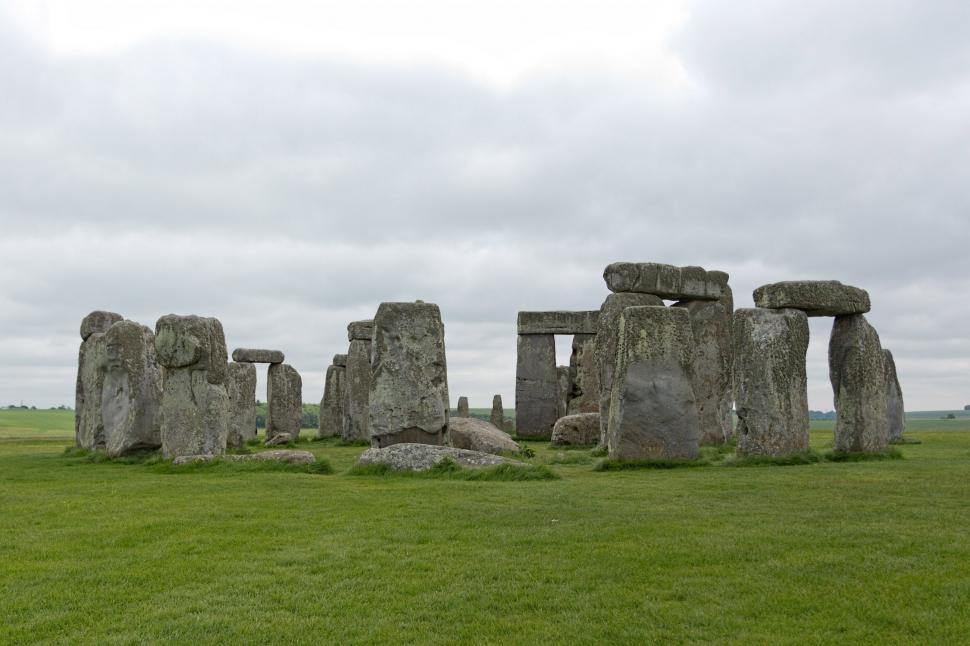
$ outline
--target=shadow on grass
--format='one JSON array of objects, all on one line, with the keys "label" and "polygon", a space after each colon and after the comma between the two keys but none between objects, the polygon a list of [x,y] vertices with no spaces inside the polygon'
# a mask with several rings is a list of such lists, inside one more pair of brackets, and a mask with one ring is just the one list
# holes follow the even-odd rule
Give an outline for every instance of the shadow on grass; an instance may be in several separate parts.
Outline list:
[{"label": "shadow on grass", "polygon": [[897,449],[890,447],[887,451],[876,453],[848,452],[833,450],[824,454],[825,460],[832,462],[848,462],[875,461],[893,459],[903,459],[902,453]]},{"label": "shadow on grass", "polygon": [[725,460],[721,465],[731,467],[752,467],[775,466],[790,466],[814,464],[820,462],[823,457],[812,450],[787,456],[779,456],[779,457],[756,455],[744,456],[738,456]]},{"label": "shadow on grass", "polygon": [[355,476],[372,476],[433,479],[448,479],[474,481],[520,481],[553,480],[561,478],[546,465],[530,465],[522,466],[505,464],[482,468],[464,468],[452,460],[446,458],[431,468],[423,471],[398,471],[385,464],[354,465],[348,473]]}]

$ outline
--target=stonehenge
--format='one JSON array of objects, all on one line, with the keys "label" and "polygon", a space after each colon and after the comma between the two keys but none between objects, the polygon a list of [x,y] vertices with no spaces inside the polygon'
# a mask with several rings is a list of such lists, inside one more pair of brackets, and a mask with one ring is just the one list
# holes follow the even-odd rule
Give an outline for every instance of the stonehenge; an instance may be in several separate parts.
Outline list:
[{"label": "stonehenge", "polygon": [[131,321],[123,320],[111,325],[104,334],[105,353],[103,382],[101,396],[101,409],[106,453],[110,457],[118,457],[142,450],[158,449],[161,445],[162,374],[156,358],[154,334],[150,328]]},{"label": "stonehenge", "polygon": [[333,357],[332,363],[327,369],[323,396],[320,403],[318,432],[316,437],[320,439],[328,437],[340,436],[342,432],[345,414],[346,390],[346,376],[347,354],[338,354]]},{"label": "stonehenge", "polygon": [[241,448],[248,442],[256,438],[256,409],[255,402],[257,378],[255,366],[251,363],[234,362],[228,364],[227,389],[230,402],[230,410],[229,431],[227,439],[227,448]]},{"label": "stonehenge", "polygon": [[302,398],[302,378],[293,366],[283,363],[272,363],[268,369],[267,392],[266,438],[266,444],[277,444],[297,440],[299,436],[303,417]]},{"label": "stonehenge", "polygon": [[371,385],[372,365],[372,336],[375,323],[371,320],[351,322],[348,326],[348,335],[349,345],[347,354],[345,374],[345,386],[346,396],[344,406],[344,416],[341,433],[342,440],[349,443],[369,441],[371,437],[369,426],[369,400]]}]

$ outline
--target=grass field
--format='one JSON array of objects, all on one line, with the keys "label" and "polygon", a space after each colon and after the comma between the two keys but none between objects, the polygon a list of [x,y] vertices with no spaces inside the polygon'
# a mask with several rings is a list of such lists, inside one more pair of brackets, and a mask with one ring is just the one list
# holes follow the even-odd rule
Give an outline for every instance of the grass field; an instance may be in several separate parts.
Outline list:
[{"label": "grass field", "polygon": [[[185,642],[200,643],[644,643],[653,641],[739,643],[966,643],[970,634],[970,420],[912,420],[907,434],[923,443],[899,446],[904,460],[771,467],[670,469],[597,472],[588,450],[555,451],[533,442],[534,463],[549,464],[560,480],[515,482],[409,478],[347,474],[362,447],[342,447],[331,441],[302,444],[334,466],[333,475],[225,470],[166,472],[150,465],[99,463],[63,455],[73,436],[72,413],[0,411],[0,642],[97,643]],[[831,443],[831,422],[813,424],[812,446],[820,451]]]}]

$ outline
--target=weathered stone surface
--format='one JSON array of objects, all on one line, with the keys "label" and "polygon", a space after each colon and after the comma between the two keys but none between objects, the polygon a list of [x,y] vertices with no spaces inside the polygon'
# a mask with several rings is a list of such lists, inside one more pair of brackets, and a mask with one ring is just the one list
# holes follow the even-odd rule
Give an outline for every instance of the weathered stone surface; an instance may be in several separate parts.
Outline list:
[{"label": "weathered stone surface", "polygon": [[703,268],[694,266],[680,267],[657,263],[641,263],[617,262],[608,265],[604,271],[604,278],[610,291],[617,293],[646,293],[670,300],[716,300],[721,297],[725,274],[719,271],[713,277]]},{"label": "weathered stone surface", "polygon": [[93,333],[104,333],[115,323],[122,321],[123,317],[119,314],[113,312],[103,311],[93,311],[84,317],[80,325],[80,335],[83,340],[87,340]]},{"label": "weathered stone surface", "polygon": [[571,414],[557,420],[552,433],[551,443],[556,446],[592,446],[598,444],[600,437],[600,417],[598,412],[591,413]]},{"label": "weathered stone surface", "polygon": [[723,414],[726,405],[730,414],[731,388],[731,322],[732,312],[727,311],[720,301],[680,301],[673,306],[688,310],[694,341],[694,378],[693,387],[698,409],[702,446],[722,446],[731,435],[731,419]]},{"label": "weathered stone surface", "polygon": [[255,366],[251,363],[231,362],[228,367],[227,392],[229,396],[230,406],[229,432],[226,447],[239,448],[256,437],[256,407],[255,403],[257,375]]},{"label": "weathered stone surface", "polygon": [[806,356],[809,340],[809,328],[805,312],[793,309],[771,310],[770,309],[738,309],[734,314],[733,331],[734,383],[738,420],[736,432],[738,456],[757,455],[779,457],[803,452],[809,449],[809,428],[806,368]]},{"label": "weathered stone surface", "polygon": [[599,311],[522,311],[518,313],[517,320],[518,334],[596,334]]},{"label": "weathered stone surface", "polygon": [[871,310],[869,294],[864,290],[843,284],[838,281],[787,281],[765,285],[756,289],[753,295],[756,306],[760,308],[779,309],[787,308],[803,310],[809,317],[861,314]]},{"label": "weathered stone surface", "polygon": [[344,417],[341,436],[345,442],[354,442],[369,441],[371,437],[369,427],[369,402],[372,374],[371,357],[372,349],[370,339],[355,339],[350,342],[347,357],[347,365],[345,375],[345,392]]},{"label": "weathered stone surface", "polygon": [[106,452],[109,457],[123,456],[139,450],[158,449],[161,445],[161,422],[162,372],[156,359],[154,335],[151,329],[132,321],[120,321],[111,326],[104,336],[106,349],[104,381],[102,391],[101,406]]},{"label": "weathered stone surface", "polygon": [[694,345],[688,313],[683,309],[658,306],[626,308],[620,318],[618,361],[613,380],[607,437],[608,456],[612,459],[693,459],[697,457],[700,436],[697,407],[693,387]]},{"label": "weathered stone surface", "polygon": [[195,455],[181,456],[173,460],[173,464],[177,466],[181,465],[218,460],[228,462],[258,462],[275,461],[289,464],[306,465],[314,463],[316,459],[312,452],[299,450],[271,450],[248,454],[236,455],[232,454],[219,456],[213,455]]},{"label": "weathered stone surface", "polygon": [[363,320],[361,321],[355,321],[348,324],[348,341],[360,340],[371,341],[374,327],[374,320]]},{"label": "weathered stone surface", "polygon": [[348,360],[348,354],[336,354],[333,356],[332,365],[342,367],[346,367]]},{"label": "weathered stone surface", "polygon": [[381,303],[374,320],[374,340],[369,410],[369,420],[372,442],[377,448],[399,443],[448,444],[449,402],[444,334],[444,328],[438,306],[430,303]]},{"label": "weathered stone surface", "polygon": [[430,469],[447,458],[466,468],[481,468],[506,464],[518,466],[527,466],[523,462],[487,453],[450,447],[413,443],[399,443],[382,448],[372,448],[365,451],[358,460],[360,465],[384,464],[397,471],[424,471]]},{"label": "weathered stone surface", "polygon": [[558,401],[557,402],[557,419],[567,414],[568,402],[572,387],[570,376],[570,371],[568,366],[557,366]]},{"label": "weathered stone surface", "polygon": [[105,439],[102,412],[102,395],[105,373],[103,368],[106,357],[106,345],[103,333],[94,332],[81,342],[78,358],[78,370],[76,382],[75,417],[75,437],[77,446],[91,450],[102,449],[105,445]]},{"label": "weathered stone surface", "polygon": [[467,397],[462,396],[458,398],[457,409],[457,416],[463,418],[467,418],[470,416],[469,409],[469,405]]},{"label": "weathered stone surface", "polygon": [[733,320],[734,305],[733,292],[728,283],[728,273],[719,271],[707,272],[711,278],[718,282],[722,281],[722,295],[719,300],[726,313],[728,324],[728,336],[730,340],[726,349],[728,354],[727,359],[728,370],[730,375],[727,386],[719,405],[721,425],[724,430],[726,440],[730,441],[734,436],[734,417],[732,413],[734,406],[734,393],[732,368],[734,359],[733,340]]},{"label": "weathered stone surface", "polygon": [[237,348],[232,351],[232,359],[237,362],[244,363],[266,363],[270,364],[283,363],[285,359],[283,351],[263,349]]},{"label": "weathered stone surface", "polygon": [[497,428],[504,429],[504,412],[501,394],[497,394],[493,396],[492,408],[490,415],[490,423]]},{"label": "weathered stone surface", "polygon": [[889,349],[884,349],[886,388],[886,404],[889,439],[890,442],[902,441],[905,428],[905,418],[903,396],[893,356]]},{"label": "weathered stone surface", "polygon": [[299,437],[303,417],[302,400],[302,380],[297,370],[288,364],[271,364],[268,370],[267,391],[266,437],[267,442],[277,435],[285,433],[290,435],[293,439]]},{"label": "weathered stone surface", "polygon": [[449,429],[452,447],[496,454],[519,451],[517,443],[512,440],[508,434],[485,421],[473,418],[454,418],[449,420]]},{"label": "weathered stone surface", "polygon": [[511,435],[515,435],[515,426],[513,422],[510,418],[506,418],[503,423],[503,429],[507,434]]},{"label": "weathered stone surface", "polygon": [[324,438],[338,436],[342,434],[345,415],[346,391],[346,367],[338,365],[330,365],[326,372],[324,392],[320,403],[319,424],[317,438]]},{"label": "weathered stone surface", "polygon": [[555,337],[551,335],[519,335],[517,339],[517,357],[515,405],[517,434],[521,437],[543,439],[551,438],[552,428],[559,416],[560,399],[558,377],[555,352]]},{"label": "weathered stone surface", "polygon": [[887,418],[886,371],[885,360],[877,332],[861,314],[836,317],[829,345],[829,358],[830,378],[833,388],[836,413],[834,444],[836,450],[848,452],[881,452],[887,449],[889,437],[889,423]]},{"label": "weathered stone surface", "polygon": [[283,432],[267,438],[264,443],[264,446],[282,446],[296,441],[297,436],[287,432]]},{"label": "weathered stone surface", "polygon": [[574,336],[569,366],[571,390],[567,406],[567,414],[591,413],[599,411],[600,390],[599,385],[599,368],[596,356],[596,335],[585,334]]},{"label": "weathered stone surface", "polygon": [[629,293],[609,294],[601,306],[596,339],[595,352],[599,375],[599,411],[601,416],[600,429],[600,445],[605,446],[608,424],[612,382],[616,366],[619,341],[619,326],[620,316],[625,308],[639,306],[664,306],[663,300],[656,295]]},{"label": "weathered stone surface", "polygon": [[170,314],[160,318],[156,324],[155,341],[156,355],[159,362],[165,369],[162,402],[162,418],[161,435],[163,457],[170,458],[187,455],[224,453],[228,439],[230,410],[228,393],[225,384],[227,377],[227,353],[223,328],[218,319],[193,316],[181,316]]}]

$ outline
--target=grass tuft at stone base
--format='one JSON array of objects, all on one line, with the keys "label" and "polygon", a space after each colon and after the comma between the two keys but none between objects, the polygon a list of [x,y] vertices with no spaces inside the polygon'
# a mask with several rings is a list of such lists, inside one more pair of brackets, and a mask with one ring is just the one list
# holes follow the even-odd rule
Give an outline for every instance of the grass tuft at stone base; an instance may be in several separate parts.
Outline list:
[{"label": "grass tuft at stone base", "polygon": [[706,458],[699,458],[694,460],[678,459],[658,459],[624,460],[605,459],[600,461],[595,465],[594,470],[600,472],[626,470],[649,469],[668,469],[698,467],[706,467],[711,466],[711,461]]},{"label": "grass tuft at stone base", "polygon": [[742,457],[738,456],[725,460],[721,465],[731,467],[752,467],[775,466],[792,466],[813,464],[821,461],[822,457],[817,453],[813,451],[809,451],[786,456],[770,456],[754,455]]},{"label": "grass tuft at stone base", "polygon": [[854,452],[846,452],[833,450],[824,454],[825,460],[832,462],[849,462],[872,461],[903,459],[902,453],[897,449],[890,447],[887,451],[874,453]]}]

